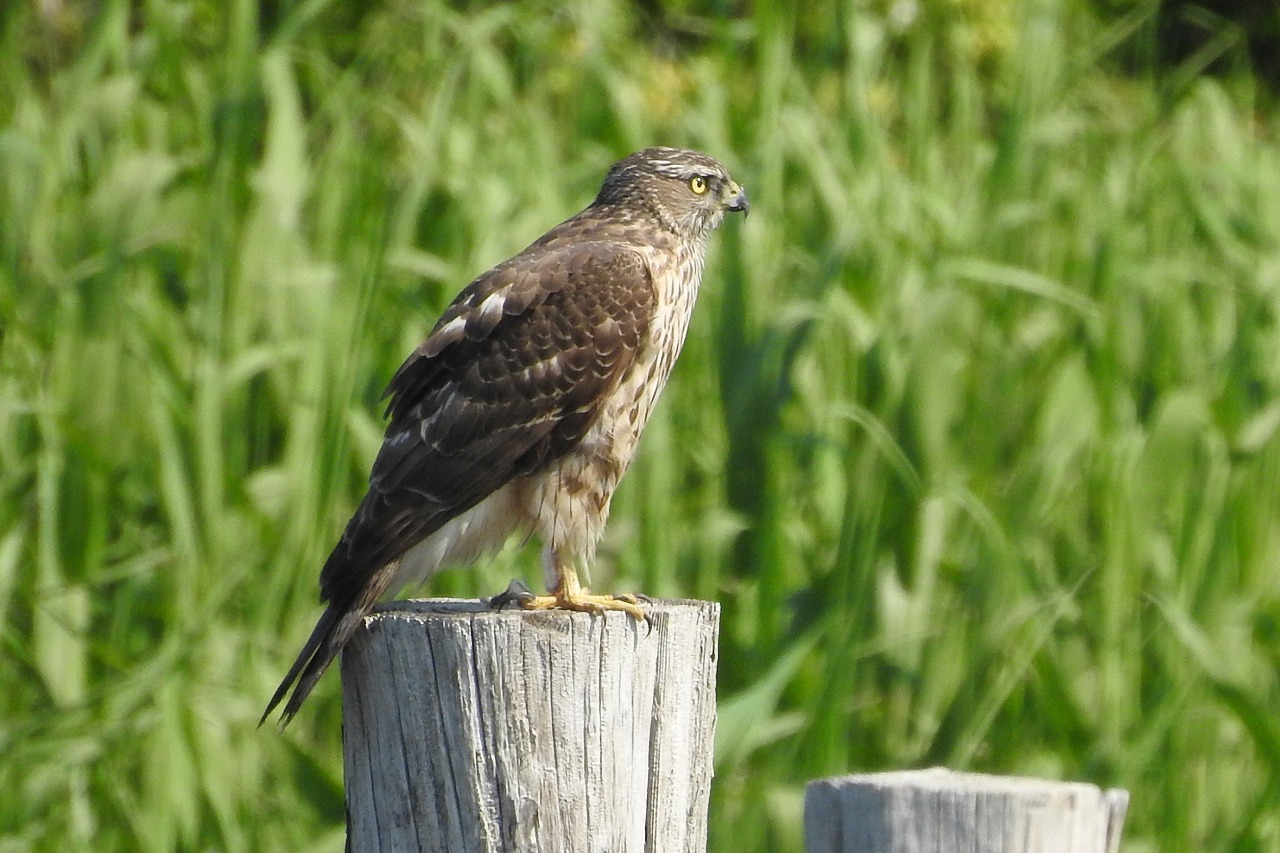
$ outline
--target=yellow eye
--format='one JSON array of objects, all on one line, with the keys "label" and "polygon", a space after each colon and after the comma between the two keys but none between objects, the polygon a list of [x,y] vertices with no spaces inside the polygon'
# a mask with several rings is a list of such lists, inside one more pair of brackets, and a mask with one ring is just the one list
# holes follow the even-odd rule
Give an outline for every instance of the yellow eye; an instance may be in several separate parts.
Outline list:
[{"label": "yellow eye", "polygon": [[689,186],[692,192],[698,195],[706,194],[708,187],[708,183],[706,178],[699,175],[691,178],[689,182]]}]

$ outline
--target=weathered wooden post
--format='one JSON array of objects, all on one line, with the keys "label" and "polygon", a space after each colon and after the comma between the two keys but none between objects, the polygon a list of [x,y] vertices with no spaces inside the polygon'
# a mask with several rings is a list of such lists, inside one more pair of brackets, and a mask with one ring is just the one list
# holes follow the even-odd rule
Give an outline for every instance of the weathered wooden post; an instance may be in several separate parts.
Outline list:
[{"label": "weathered wooden post", "polygon": [[646,605],[650,621],[640,624],[624,613],[491,611],[476,601],[430,600],[394,603],[376,611],[343,653],[344,746],[349,848],[354,851],[565,851],[705,851],[712,762],[719,606],[710,602],[666,600]]},{"label": "weathered wooden post", "polygon": [[1119,789],[1103,791],[1091,784],[963,773],[937,768],[933,769],[844,776],[811,782],[806,789],[804,826],[806,853],[949,853],[963,850],[972,853],[1113,853],[1117,852],[1129,794]]}]

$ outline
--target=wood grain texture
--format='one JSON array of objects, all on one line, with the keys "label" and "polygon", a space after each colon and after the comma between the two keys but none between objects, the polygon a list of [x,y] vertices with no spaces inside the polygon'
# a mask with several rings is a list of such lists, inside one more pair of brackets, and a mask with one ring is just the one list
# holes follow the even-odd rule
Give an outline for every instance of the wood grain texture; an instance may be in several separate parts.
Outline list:
[{"label": "wood grain texture", "polygon": [[719,606],[710,602],[662,601],[647,605],[651,620],[639,624],[623,613],[490,611],[475,601],[431,600],[394,603],[374,612],[343,653],[344,748],[349,842],[353,851],[704,851],[711,777]]},{"label": "wood grain texture", "polygon": [[952,853],[1117,853],[1129,793],[1116,789],[1104,791],[1090,784],[964,773],[935,769],[856,775],[813,781],[807,787],[805,801],[805,845],[807,853]]}]

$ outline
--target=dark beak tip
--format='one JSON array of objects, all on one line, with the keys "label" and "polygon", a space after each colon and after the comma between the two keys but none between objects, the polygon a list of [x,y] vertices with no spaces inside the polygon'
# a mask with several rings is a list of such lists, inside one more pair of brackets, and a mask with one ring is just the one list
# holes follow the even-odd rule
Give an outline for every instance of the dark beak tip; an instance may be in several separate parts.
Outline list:
[{"label": "dark beak tip", "polygon": [[732,198],[727,206],[729,210],[736,212],[742,212],[745,216],[749,214],[750,208],[750,201],[745,191],[741,191],[733,198]]}]

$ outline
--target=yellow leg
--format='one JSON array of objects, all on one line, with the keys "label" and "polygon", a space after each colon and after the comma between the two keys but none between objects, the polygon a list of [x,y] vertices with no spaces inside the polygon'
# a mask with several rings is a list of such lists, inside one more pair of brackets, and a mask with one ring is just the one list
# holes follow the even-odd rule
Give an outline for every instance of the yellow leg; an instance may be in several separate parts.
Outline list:
[{"label": "yellow leg", "polygon": [[636,596],[628,594],[616,595],[604,595],[590,594],[580,585],[575,570],[556,565],[557,583],[549,595],[537,596],[519,599],[519,604],[523,609],[534,610],[565,609],[583,612],[600,613],[611,610],[625,611],[638,621],[644,621],[647,617]]}]

